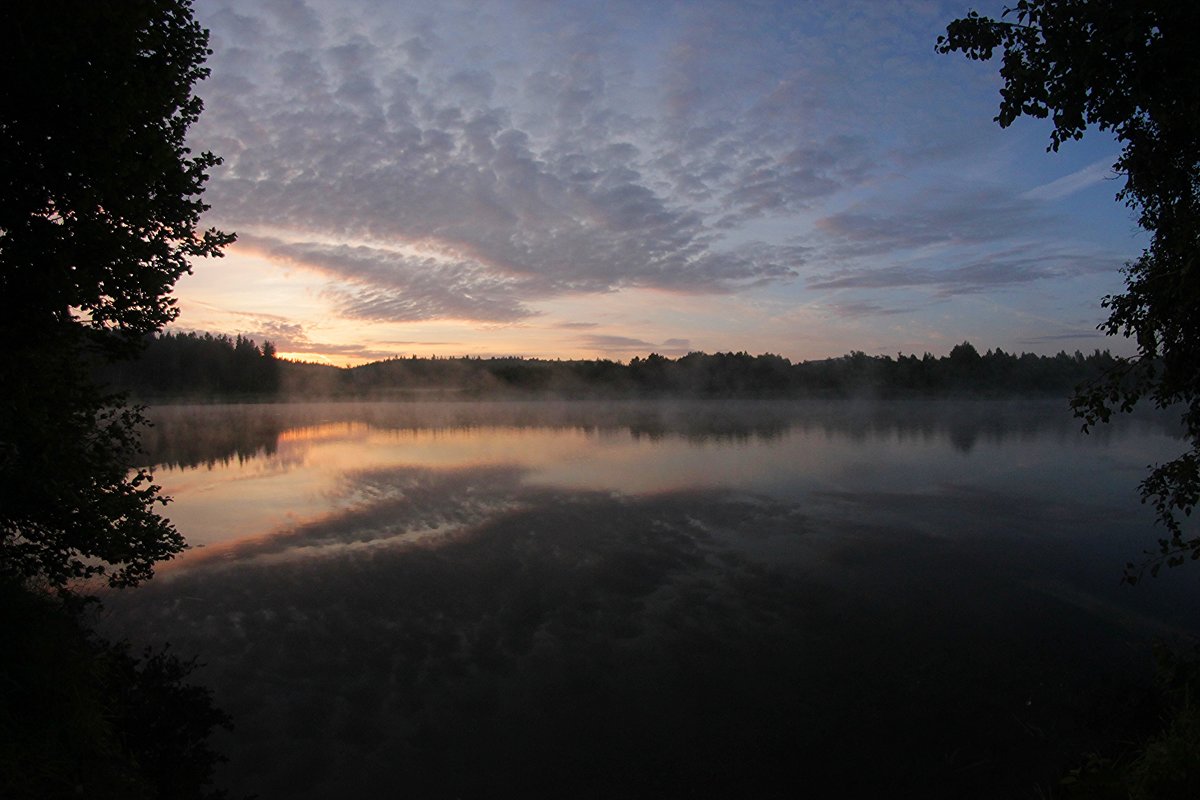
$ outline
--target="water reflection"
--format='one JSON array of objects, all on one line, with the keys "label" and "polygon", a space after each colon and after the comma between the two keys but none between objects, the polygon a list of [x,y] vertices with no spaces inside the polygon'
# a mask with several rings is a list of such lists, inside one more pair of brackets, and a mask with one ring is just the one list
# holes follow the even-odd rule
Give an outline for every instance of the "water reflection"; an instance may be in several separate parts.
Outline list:
[{"label": "water reflection", "polygon": [[513,469],[525,485],[640,494],[700,488],[741,490],[802,502],[812,491],[894,491],[922,494],[950,491],[960,482],[980,482],[1028,497],[1061,493],[1085,481],[1103,497],[1110,491],[1128,499],[1138,476],[1089,459],[1084,453],[1112,454],[1133,441],[1143,468],[1147,455],[1170,456],[1174,442],[1154,419],[1083,438],[1061,404],[1027,407],[984,402],[967,404],[921,403],[850,407],[817,403],[639,403],[323,404],[166,407],[154,410],[153,437],[148,440],[148,461],[158,467],[156,478],[176,501],[167,511],[194,547],[209,547],[286,531],[374,502],[377,476],[390,470],[440,471],[483,467]]},{"label": "water reflection", "polygon": [[[856,441],[893,438],[906,441],[948,438],[955,448],[969,452],[978,441],[998,443],[1013,437],[1075,437],[1080,427],[1061,401],[1002,402],[896,401],[872,404],[809,402],[639,402],[357,403],[314,403],[246,405],[184,405],[153,408],[149,415],[156,425],[148,430],[144,441],[147,465],[188,468],[273,455],[281,442],[335,436],[339,425],[362,425],[374,430],[411,431],[466,431],[503,428],[579,431],[588,434],[626,433],[633,438],[681,438],[695,442],[771,440],[795,431],[818,431]],[[1172,416],[1143,416],[1114,427],[1101,426],[1091,436],[1104,440],[1149,426],[1168,435],[1178,426]]]},{"label": "water reflection", "polygon": [[1146,461],[1172,455],[1179,443],[1154,419],[1085,439],[1061,406],[925,405],[850,408],[816,404],[676,405],[511,404],[158,408],[154,458],[176,522],[198,548],[144,588],[108,599],[109,625],[136,636],[169,640],[209,664],[203,675],[237,721],[225,779],[238,792],[290,798],[343,796],[490,797],[497,792],[577,797],[790,796],[831,781],[853,796],[1005,797],[1058,776],[1097,735],[1088,716],[1128,712],[1111,697],[1145,677],[1144,640],[1195,634],[1195,590],[1174,576],[1124,592],[1117,584],[1120,567],[1151,530],[1132,488]]}]

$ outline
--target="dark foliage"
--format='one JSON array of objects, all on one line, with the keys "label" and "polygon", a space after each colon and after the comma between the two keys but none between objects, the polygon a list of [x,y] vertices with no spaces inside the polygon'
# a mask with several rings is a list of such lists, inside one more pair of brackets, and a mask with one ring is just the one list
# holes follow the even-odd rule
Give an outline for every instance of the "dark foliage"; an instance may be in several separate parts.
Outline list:
[{"label": "dark foliage", "polygon": [[191,87],[206,75],[207,33],[193,20],[187,0],[136,0],[109,5],[72,0],[68,2],[7,4],[0,30],[0,192],[0,466],[0,566],[12,575],[37,577],[61,588],[74,579],[104,574],[113,585],[135,584],[151,575],[154,563],[181,550],[182,538],[154,509],[162,499],[146,473],[128,474],[141,415],[92,382],[91,364],[132,355],[144,337],[176,316],[170,290],[194,257],[216,255],[233,238],[216,230],[198,231],[206,172],[219,161],[212,153],[191,154],[183,142],[202,108]]},{"label": "dark foliage", "polygon": [[[970,59],[989,60],[998,48],[1003,52],[1000,74],[1004,80],[997,122],[1004,128],[1023,115],[1052,120],[1050,150],[1081,137],[1090,126],[1112,132],[1124,148],[1112,168],[1126,179],[1117,197],[1137,213],[1139,224],[1152,235],[1150,245],[1125,271],[1126,293],[1103,298],[1110,317],[1098,327],[1108,334],[1133,337],[1138,355],[1119,363],[1076,395],[1072,405],[1087,426],[1109,421],[1114,411],[1129,411],[1144,398],[1162,409],[1181,403],[1191,448],[1176,460],[1154,467],[1141,486],[1143,499],[1153,504],[1167,533],[1149,567],[1154,574],[1163,563],[1178,565],[1187,557],[1200,560],[1200,537],[1186,538],[1181,517],[1190,515],[1200,495],[1200,266],[1200,64],[1194,49],[1200,30],[1200,4],[1170,0],[1020,0],[998,20],[972,13],[951,23],[936,45],[939,53],[961,52]],[[1130,564],[1129,580],[1136,580],[1141,570]]]},{"label": "dark foliage", "polygon": [[73,797],[104,798],[168,798],[186,800],[226,796],[208,787],[215,767],[221,759],[208,745],[209,734],[217,727],[229,727],[229,718],[213,706],[209,691],[187,681],[195,665],[161,649],[134,656],[125,645],[111,644],[93,635],[83,623],[79,612],[63,602],[3,579],[0,583],[0,616],[6,644],[0,651],[0,797],[25,800]]},{"label": "dark foliage", "polygon": [[276,359],[269,341],[261,347],[242,337],[168,333],[151,337],[141,359],[104,367],[100,372],[106,381],[146,399],[262,399],[302,397],[418,397],[430,393],[468,397],[543,396],[570,397],[633,397],[766,398],[867,395],[881,397],[939,396],[943,395],[1006,396],[1025,394],[1064,394],[1120,363],[1106,351],[1048,356],[1009,354],[997,348],[981,354],[968,342],[956,346],[943,358],[925,355],[870,356],[858,351],[836,359],[796,363],[774,354],[692,352],[675,360],[655,353],[623,363],[606,360],[551,360],[512,358],[397,358],[345,369]]},{"label": "dark foliage", "polygon": [[150,577],[155,563],[182,550],[183,538],[155,509],[164,500],[146,472],[133,470],[142,415],[93,381],[94,366],[135,354],[143,338],[176,316],[171,288],[194,257],[217,255],[232,236],[198,229],[206,171],[219,161],[210,153],[192,155],[183,142],[202,107],[191,87],[206,75],[207,33],[193,20],[189,0],[124,0],[118,4],[66,0],[54,3],[8,3],[0,14],[0,264],[0,619],[0,796],[7,798],[200,798],[221,796],[206,788],[217,758],[206,743],[212,728],[228,722],[204,690],[185,683],[193,665],[162,651],[138,657],[93,635],[84,622],[79,580],[105,575],[112,586],[134,585]]},{"label": "dark foliage", "polygon": [[97,379],[106,384],[117,386],[142,398],[219,396],[228,398],[242,396],[269,396],[277,393],[280,385],[280,370],[273,343],[267,342],[260,346],[252,340],[239,336],[233,338],[223,335],[167,332],[147,337],[143,351],[136,360],[101,364],[97,370]]},{"label": "dark foliage", "polygon": [[1155,651],[1157,666],[1155,691],[1142,700],[1141,716],[1152,708],[1154,712],[1154,723],[1133,741],[1126,737],[1122,747],[1110,753],[1093,752],[1061,782],[1064,797],[1094,800],[1111,800],[1200,797],[1200,707],[1195,699],[1200,689],[1200,650],[1180,651],[1160,644]]}]

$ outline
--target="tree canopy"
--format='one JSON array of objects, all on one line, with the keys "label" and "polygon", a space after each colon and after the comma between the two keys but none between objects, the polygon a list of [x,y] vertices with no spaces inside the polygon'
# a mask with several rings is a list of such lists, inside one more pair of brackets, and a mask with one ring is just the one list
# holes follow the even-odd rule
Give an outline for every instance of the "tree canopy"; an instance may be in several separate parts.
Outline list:
[{"label": "tree canopy", "polygon": [[106,3],[63,0],[54,3],[8,2],[0,13],[0,294],[0,627],[6,634],[0,657],[0,793],[6,797],[223,797],[209,786],[218,757],[205,741],[214,727],[229,724],[206,690],[186,682],[194,664],[164,651],[139,657],[94,635],[83,622],[76,579],[105,575],[112,585],[131,585],[151,576],[153,565],[184,547],[179,533],[155,511],[162,499],[147,473],[129,470],[138,447],[139,411],[94,383],[96,365],[135,354],[144,339],[177,314],[169,291],[195,256],[217,255],[232,236],[198,229],[207,170],[219,162],[211,153],[191,154],[184,139],[202,107],[191,87],[206,74],[207,34],[192,18],[189,0],[128,0]]},{"label": "tree canopy", "polygon": [[141,415],[91,382],[92,363],[133,355],[144,337],[177,315],[170,289],[195,257],[218,255],[233,236],[198,225],[206,206],[200,196],[217,156],[189,151],[185,135],[203,108],[192,87],[206,75],[207,33],[193,18],[189,0],[129,0],[119,3],[65,2],[6,4],[0,29],[0,192],[0,488],[0,562],[6,571],[63,586],[73,579],[105,574],[113,584],[133,584],[151,575],[153,563],[182,549],[182,538],[154,509],[162,499],[146,473],[127,474]]},{"label": "tree canopy", "polygon": [[796,363],[771,353],[754,356],[745,352],[691,353],[675,358],[653,353],[624,364],[608,360],[551,360],[510,357],[472,357],[394,358],[347,368],[277,359],[270,341],[261,346],[243,336],[164,332],[150,336],[139,358],[100,366],[96,374],[105,382],[149,401],[327,398],[500,397],[609,398],[638,397],[783,398],[868,396],[883,398],[953,396],[994,397],[1061,395],[1117,363],[1108,351],[1047,356],[990,349],[981,354],[969,341],[956,345],[948,355],[868,355],[860,351],[836,358]]},{"label": "tree canopy", "polygon": [[[1116,198],[1128,205],[1151,236],[1148,248],[1125,269],[1125,292],[1102,299],[1109,317],[1098,326],[1108,334],[1132,337],[1138,351],[1075,395],[1072,405],[1086,427],[1110,420],[1114,411],[1129,411],[1144,398],[1165,409],[1181,403],[1190,449],[1175,460],[1154,467],[1141,485],[1143,499],[1153,504],[1167,531],[1149,568],[1200,558],[1200,537],[1187,535],[1183,522],[1200,498],[1200,292],[1200,65],[1194,45],[1200,33],[1200,4],[1168,0],[1021,0],[995,20],[973,11],[949,24],[935,47],[941,53],[961,52],[970,59],[988,60],[1002,50],[1000,74],[1004,81],[997,121],[1004,128],[1022,116],[1051,119],[1050,151],[1081,137],[1092,127],[1111,132],[1123,148],[1113,168],[1126,179]],[[1128,578],[1135,580],[1139,569],[1131,564]]]}]

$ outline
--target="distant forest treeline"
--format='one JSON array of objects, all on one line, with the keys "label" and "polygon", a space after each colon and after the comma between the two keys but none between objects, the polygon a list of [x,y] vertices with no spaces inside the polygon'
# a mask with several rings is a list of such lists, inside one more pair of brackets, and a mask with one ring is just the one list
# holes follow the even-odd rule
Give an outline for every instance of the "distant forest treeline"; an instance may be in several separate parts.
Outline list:
[{"label": "distant forest treeline", "polygon": [[872,356],[858,351],[838,358],[794,363],[778,355],[737,353],[693,353],[674,359],[655,354],[634,358],[627,364],[609,360],[559,360],[465,357],[395,358],[350,368],[279,360],[270,341],[260,345],[244,337],[188,333],[164,333],[150,338],[140,359],[98,367],[98,379],[115,389],[126,390],[143,399],[239,399],[309,397],[392,397],[440,395],[466,397],[526,396],[597,397],[683,396],[706,397],[878,396],[1064,394],[1120,362],[1107,351],[1046,356],[1006,353],[998,348],[981,354],[970,342],[957,345],[944,357],[925,355]]},{"label": "distant forest treeline", "polygon": [[166,332],[149,336],[138,359],[100,365],[97,369],[97,379],[110,386],[146,398],[215,396],[268,396],[277,394],[282,387],[281,378],[287,362],[277,359],[274,345],[269,341],[260,346],[249,338],[220,335]]}]

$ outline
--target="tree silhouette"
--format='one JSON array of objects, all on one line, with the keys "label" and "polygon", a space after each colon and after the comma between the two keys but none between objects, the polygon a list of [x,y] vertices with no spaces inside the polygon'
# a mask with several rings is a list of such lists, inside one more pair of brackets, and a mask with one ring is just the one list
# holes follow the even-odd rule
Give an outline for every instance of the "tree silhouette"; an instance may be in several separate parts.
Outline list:
[{"label": "tree silhouette", "polygon": [[[1152,235],[1149,247],[1125,269],[1126,293],[1103,298],[1110,317],[1098,327],[1108,334],[1134,337],[1138,352],[1077,393],[1072,404],[1087,426],[1109,421],[1114,411],[1130,411],[1144,397],[1163,409],[1180,403],[1191,448],[1177,459],[1155,467],[1141,485],[1143,500],[1151,502],[1168,532],[1150,569],[1155,574],[1162,563],[1180,564],[1186,555],[1200,560],[1200,537],[1185,538],[1181,516],[1189,515],[1200,497],[1200,268],[1200,66],[1193,43],[1200,34],[1200,4],[1172,0],[1020,0],[998,20],[971,13],[950,23],[935,47],[940,53],[961,52],[971,59],[988,60],[999,47],[1003,52],[1000,74],[1004,80],[997,122],[1005,128],[1021,116],[1049,118],[1053,124],[1049,149],[1056,151],[1063,142],[1082,138],[1089,125],[1112,132],[1124,148],[1112,168],[1126,179],[1117,197],[1137,212],[1140,225]],[[1132,565],[1128,577],[1134,581],[1140,570]]]},{"label": "tree silhouette", "polygon": [[92,383],[90,362],[135,354],[144,337],[177,315],[170,291],[193,257],[216,256],[234,237],[218,231],[198,229],[207,171],[220,161],[210,153],[191,154],[184,137],[203,107],[191,87],[206,75],[207,33],[194,21],[188,0],[136,0],[102,4],[73,0],[66,2],[7,4],[0,31],[0,187],[0,463],[0,564],[8,574],[38,578],[61,588],[74,579],[104,574],[113,585],[134,584],[152,575],[153,563],[180,551],[183,539],[154,509],[162,499],[146,473],[127,474],[141,415]]},{"label": "tree silhouette", "polygon": [[194,664],[163,651],[139,657],[92,634],[80,613],[85,604],[75,580],[104,575],[113,586],[132,585],[151,576],[154,563],[181,550],[183,538],[154,509],[163,500],[145,472],[130,473],[141,414],[93,382],[95,365],[134,355],[148,335],[176,316],[171,288],[194,257],[217,255],[232,236],[198,229],[201,191],[216,158],[208,153],[192,155],[183,142],[202,107],[191,87],[206,74],[207,33],[193,20],[188,0],[124,0],[116,4],[65,0],[53,3],[8,3],[0,19],[0,228],[0,631],[0,797],[213,798],[224,796],[208,786],[218,756],[206,744],[212,728],[229,723],[204,689],[186,682]]}]

